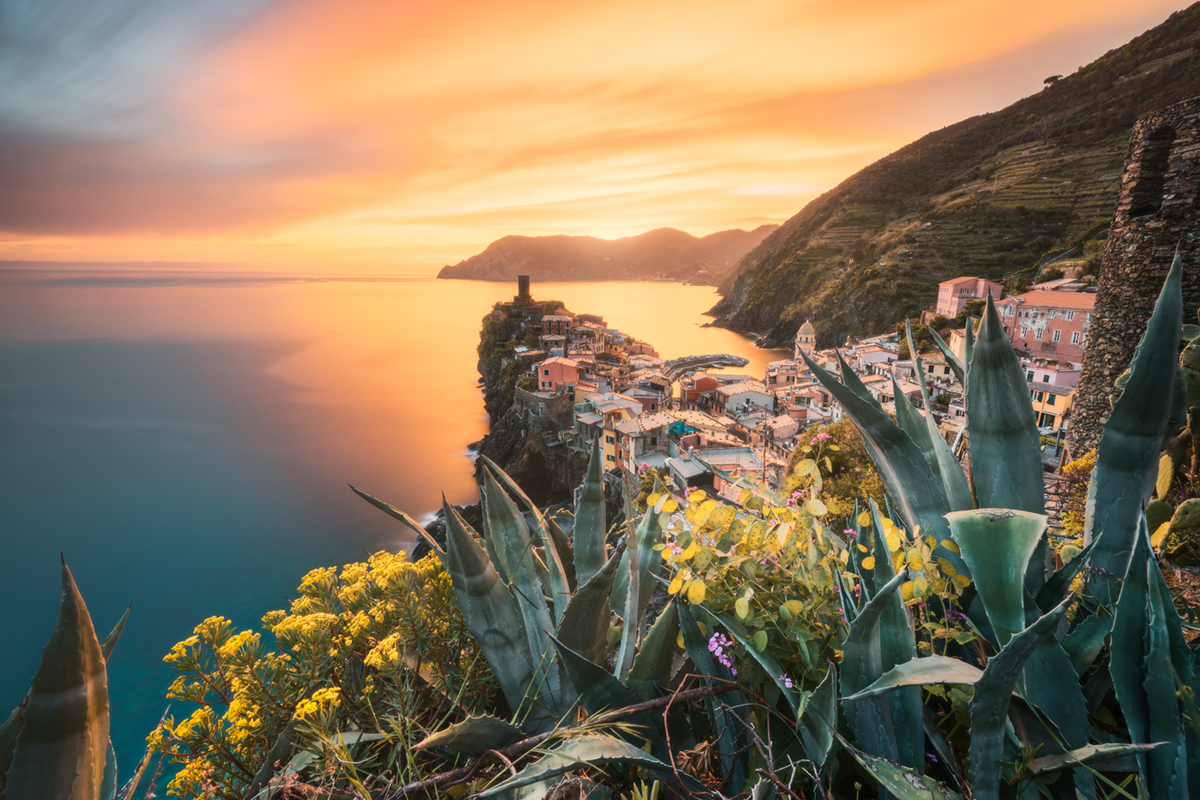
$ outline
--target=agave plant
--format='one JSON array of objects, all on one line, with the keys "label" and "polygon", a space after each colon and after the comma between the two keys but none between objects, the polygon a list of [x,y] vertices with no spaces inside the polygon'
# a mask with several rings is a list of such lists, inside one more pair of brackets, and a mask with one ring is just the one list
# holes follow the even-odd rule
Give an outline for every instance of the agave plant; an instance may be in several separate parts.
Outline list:
[{"label": "agave plant", "polygon": [[[599,444],[592,451],[587,474],[577,493],[574,526],[570,536],[551,518],[545,517],[503,470],[486,458],[481,500],[485,511],[479,539],[452,506],[444,504],[448,530],[444,549],[408,514],[356,489],[358,494],[429,541],[451,577],[464,618],[498,680],[512,715],[510,724],[489,716],[469,717],[417,744],[418,749],[445,747],[462,753],[478,753],[508,745],[523,736],[542,736],[569,722],[578,704],[592,714],[633,706],[662,695],[676,681],[675,644],[680,633],[699,670],[718,681],[731,677],[718,671],[700,628],[687,609],[671,603],[648,628],[642,621],[662,567],[662,524],[674,509],[674,500],[662,493],[633,526],[620,546],[609,548]],[[621,738],[601,734],[575,735],[509,780],[484,792],[489,795],[521,789],[521,798],[541,798],[559,776],[584,764],[623,763],[645,768],[665,786],[700,797],[710,794],[701,784],[672,768],[661,717],[643,713],[632,716]],[[719,732],[721,769],[738,792],[748,776],[741,697],[732,687],[709,706],[713,729]],[[620,636],[609,646],[610,620],[613,610],[623,619]],[[695,745],[695,737],[685,736],[675,749]]]},{"label": "agave plant", "polygon": [[116,758],[109,735],[109,711],[106,664],[121,634],[128,615],[128,609],[103,643],[98,640],[87,608],[64,559],[61,572],[62,596],[57,621],[27,696],[0,727],[0,797],[9,800],[113,800],[117,795]]},{"label": "agave plant", "polygon": [[[1200,796],[1200,743],[1192,700],[1198,683],[1194,661],[1150,543],[1145,511],[1154,486],[1164,435],[1180,422],[1176,360],[1181,318],[1180,261],[1176,258],[1101,440],[1089,492],[1084,551],[1055,574],[1049,568],[1038,439],[1025,379],[990,298],[976,340],[968,339],[966,367],[935,337],[966,393],[969,472],[965,474],[928,417],[923,419],[896,390],[897,422],[872,400],[842,360],[842,383],[810,361],[809,366],[858,427],[903,521],[912,531],[936,536],[943,555],[973,577],[970,619],[989,645],[985,654],[916,657],[911,622],[897,594],[903,576],[891,574],[892,558],[874,558],[874,571],[850,564],[870,589],[860,603],[843,592],[850,624],[841,667],[840,692],[852,742],[842,739],[858,763],[878,780],[881,793],[902,798],[957,794],[921,775],[925,739],[936,753],[949,752],[920,704],[920,685],[956,684],[974,687],[970,708],[970,788],[972,797],[987,800],[1011,794],[1020,777],[1037,779],[1057,796],[1097,798],[1097,778],[1110,768],[1137,774],[1145,797]],[[1128,741],[1113,740],[1091,724],[1091,714],[1114,697],[1128,725]],[[889,553],[874,506],[875,552]],[[1083,598],[1069,591],[1086,566],[1088,582]],[[1013,771],[1021,753],[1038,753],[1021,775]]]}]

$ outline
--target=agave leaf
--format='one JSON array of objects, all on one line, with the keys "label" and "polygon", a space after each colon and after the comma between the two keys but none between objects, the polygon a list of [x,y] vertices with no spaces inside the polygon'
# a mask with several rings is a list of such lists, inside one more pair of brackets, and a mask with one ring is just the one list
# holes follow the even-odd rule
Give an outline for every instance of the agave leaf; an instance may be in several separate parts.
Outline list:
[{"label": "agave leaf", "polygon": [[91,800],[101,795],[109,743],[109,712],[106,672],[99,644],[86,606],[64,561],[62,567],[62,600],[55,628],[43,652],[41,664],[33,679],[7,777],[6,800],[43,800],[48,797],[66,800]]},{"label": "agave leaf", "polygon": [[837,695],[838,675],[836,665],[831,662],[825,675],[804,706],[798,720],[806,758],[821,767],[827,758],[833,743],[837,718]]},{"label": "agave leaf", "polygon": [[843,358],[840,350],[835,350],[836,357],[838,362],[841,382],[856,395],[877,408],[881,408],[878,402],[872,395],[856,373]]},{"label": "agave leaf", "polygon": [[679,628],[677,601],[672,599],[653,623],[644,638],[641,646],[635,655],[626,683],[643,700],[649,700],[658,695],[657,686],[666,684],[670,680],[671,670]]},{"label": "agave leaf", "polygon": [[1026,699],[1035,706],[1059,731],[1068,748],[1084,747],[1088,742],[1088,715],[1085,700],[1070,658],[1061,645],[1052,637],[1047,637],[1029,658],[1023,671],[1021,681]]},{"label": "agave leaf", "polygon": [[[633,691],[601,666],[594,664],[562,643],[555,640],[559,655],[571,681],[579,694],[580,700],[590,715],[596,715],[606,710],[626,708],[637,704],[641,700]],[[670,752],[660,732],[654,716],[644,711],[627,718],[627,722],[636,727],[636,732],[620,737],[637,744],[649,741],[652,756],[662,759],[670,759]]]},{"label": "agave leaf", "polygon": [[[1149,796],[1158,800],[1168,800],[1188,795],[1188,766],[1186,754],[1186,738],[1179,704],[1175,696],[1176,680],[1172,665],[1170,641],[1164,609],[1165,605],[1172,602],[1169,595],[1162,592],[1158,581],[1148,575],[1147,580],[1149,590],[1147,640],[1143,686],[1148,702],[1150,739],[1168,743],[1146,754]],[[1149,558],[1145,569],[1158,571],[1159,567],[1155,560]]]},{"label": "agave leaf", "polygon": [[1072,768],[1088,764],[1102,763],[1117,758],[1132,755],[1140,755],[1167,743],[1161,742],[1149,744],[1129,744],[1121,743],[1088,745],[1065,752],[1034,759],[1028,766],[1029,771],[1036,775]]},{"label": "agave leaf", "polygon": [[857,745],[866,752],[892,760],[898,760],[898,749],[890,706],[886,698],[874,697],[858,700],[848,699],[878,679],[883,673],[880,638],[880,618],[908,574],[906,567],[875,594],[849,626],[849,631],[843,645],[843,657],[839,679],[842,707],[850,723]]},{"label": "agave leaf", "polygon": [[574,592],[578,586],[576,576],[573,551],[570,538],[553,517],[547,519],[547,525],[549,536],[547,543],[547,547],[553,546],[557,554],[565,575],[570,592]]},{"label": "agave leaf", "polygon": [[445,551],[432,535],[427,532],[422,525],[409,515],[396,507],[372,496],[348,484],[352,491],[372,505],[401,522],[416,534],[424,538],[434,552],[443,555]]},{"label": "agave leaf", "polygon": [[563,619],[558,628],[558,637],[562,642],[594,663],[603,665],[605,659],[611,611],[609,596],[617,566],[624,551],[617,550],[610,558],[605,567],[594,575],[590,581],[576,592],[567,606]]},{"label": "agave leaf", "polygon": [[[934,329],[927,328],[936,345],[942,353],[947,363],[960,385],[966,387],[966,371],[962,362],[950,347]],[[966,330],[970,331],[972,327],[969,318]],[[910,353],[915,352],[910,343]],[[970,359],[968,354],[968,364]]]},{"label": "agave leaf", "polygon": [[6,784],[6,776],[12,761],[12,755],[23,721],[22,713],[28,702],[28,694],[17,707],[13,710],[0,727],[0,799],[4,796]]},{"label": "agave leaf", "polygon": [[[864,400],[802,353],[805,362],[814,375],[842,406],[863,437],[864,445],[883,481],[888,495],[898,503],[905,521],[911,529],[919,525],[922,535],[934,535],[939,542],[949,537],[949,529],[944,516],[950,509],[941,482],[935,475],[916,444],[878,405]],[[951,561],[960,572],[967,573],[966,565],[958,555],[946,550],[939,545],[936,552]]]},{"label": "agave leaf", "polygon": [[[739,713],[744,704],[740,690],[733,689],[706,700],[713,729],[717,733],[721,767],[724,774],[729,780],[732,794],[740,793],[748,777],[748,761],[746,736],[744,731],[745,723]],[[700,675],[731,682],[732,676],[728,669],[717,661],[708,649],[708,644],[690,610],[690,604],[680,603],[677,608],[686,651]]]},{"label": "agave leaf", "polygon": [[584,585],[598,571],[602,569],[607,559],[605,552],[605,540],[607,529],[605,510],[602,456],[599,438],[596,439],[590,456],[587,473],[575,496],[575,520],[573,532],[574,558],[577,584]]},{"label": "agave leaf", "polygon": [[1009,639],[998,654],[989,660],[982,676],[976,683],[971,703],[970,752],[971,783],[975,800],[998,800],[1001,775],[1001,764],[1009,703],[1018,678],[1027,661],[1057,625],[1070,602],[1070,598]]},{"label": "agave leaf", "polygon": [[[649,769],[654,773],[670,774],[676,772],[671,766],[651,756],[636,746],[615,737],[599,735],[587,735],[567,739],[559,746],[514,776],[477,794],[476,797],[490,797],[566,774],[586,765],[618,764]],[[679,777],[690,790],[699,792],[701,796],[708,796],[708,792],[698,782],[679,772]]]},{"label": "agave leaf", "polygon": [[477,716],[473,715],[462,721],[432,734],[412,746],[411,750],[418,750],[439,747],[445,747],[460,753],[471,755],[477,755],[492,749],[498,749],[524,738],[525,734],[521,730],[502,719],[487,714]]},{"label": "agave leaf", "polygon": [[865,688],[849,696],[843,698],[843,701],[854,701],[883,694],[898,688],[934,684],[946,684],[973,685],[983,674],[982,670],[956,658],[936,655],[931,655],[914,659],[894,667]]},{"label": "agave leaf", "polygon": [[486,456],[481,456],[487,468],[522,504],[535,521],[538,534],[544,545],[545,560],[548,568],[550,590],[556,624],[560,624],[573,589],[560,551],[555,541],[546,518],[516,482],[502,469]]},{"label": "agave leaf", "polygon": [[977,510],[957,512],[946,515],[954,538],[972,572],[974,582],[990,622],[998,638],[997,644],[1003,646],[1014,634],[1023,629],[1025,620],[1023,604],[1026,568],[1046,530],[1047,518],[1041,514],[1009,509],[982,508]]},{"label": "agave leaf", "polygon": [[[665,492],[658,508],[648,508],[637,524],[634,537],[637,544],[637,562],[639,566],[638,587],[638,601],[635,619],[640,621],[644,616],[650,600],[658,583],[657,579],[662,570],[663,559],[661,550],[656,550],[655,546],[662,543],[663,519],[667,516],[661,510],[661,503],[670,498]],[[615,598],[622,598],[619,602],[620,607],[624,608],[624,599],[629,589],[628,562],[622,562],[615,579],[613,590]]]},{"label": "agave leaf", "polygon": [[892,761],[876,757],[853,747],[843,741],[843,745],[856,761],[877,780],[882,790],[889,792],[899,800],[961,800],[961,796],[941,783]]},{"label": "agave leaf", "polygon": [[729,633],[763,669],[776,685],[792,710],[793,716],[798,716],[801,710],[799,698],[787,685],[784,679],[787,677],[786,671],[770,653],[765,650],[761,652],[754,646],[749,632],[734,616],[728,613],[717,615],[703,605],[694,607],[714,623],[724,626]]},{"label": "agave leaf", "polygon": [[1064,650],[1068,655],[1077,675],[1082,677],[1088,666],[1095,661],[1103,647],[1105,639],[1113,628],[1113,618],[1094,615],[1083,620],[1067,635],[1062,644]]},{"label": "agave leaf", "polygon": [[541,660],[539,680],[545,684],[539,689],[548,696],[552,707],[559,707],[561,682],[558,670],[549,663],[552,650],[548,632],[554,628],[545,596],[546,588],[538,576],[532,553],[532,543],[524,517],[490,472],[485,470],[482,495],[486,537],[494,546],[503,565],[502,576],[507,574],[518,612],[521,617],[534,662]]},{"label": "agave leaf", "polygon": [[934,445],[931,439],[928,427],[923,416],[911,403],[901,390],[894,377],[892,381],[893,394],[895,398],[896,420],[902,428],[919,448],[923,456],[936,476],[941,479],[939,463],[933,449]]},{"label": "agave leaf", "polygon": [[[1044,489],[1039,437],[1025,374],[1006,334],[990,296],[968,370],[966,396],[968,413],[967,431],[975,492],[979,507],[1016,509],[1037,514],[1044,514]],[[1036,592],[1041,582],[1030,590]]]},{"label": "agave leaf", "polygon": [[122,633],[129,615],[131,609],[131,605],[125,611],[113,629],[101,644],[101,653],[106,662],[110,659],[112,653]]},{"label": "agave leaf", "polygon": [[[443,499],[447,530],[446,570],[449,574],[467,626],[491,667],[510,707],[515,711],[526,705],[526,692],[536,690],[534,686],[535,672],[541,661],[534,661],[522,621],[513,598],[484,549],[468,532],[460,515]],[[533,704],[526,727],[540,732],[553,726],[554,716],[543,712],[539,704]]]},{"label": "agave leaf", "polygon": [[[620,612],[623,620],[622,630],[613,670],[620,681],[626,680],[631,667],[641,627],[638,611],[640,592],[639,580],[641,573],[639,562],[639,549],[634,541],[633,546],[627,546],[624,561],[626,565],[626,583],[624,595],[616,597],[621,604]],[[626,499],[626,520],[632,520],[632,505],[627,494]]]},{"label": "agave leaf", "polygon": [[99,800],[115,800],[117,789],[117,764],[115,751],[110,737],[108,743],[99,794]]},{"label": "agave leaf", "polygon": [[[919,687],[903,688],[887,697],[897,742],[899,761],[903,764],[921,769],[924,763],[923,705]],[[879,625],[881,668],[888,670],[917,656],[916,643],[911,621],[899,593],[895,593],[881,613]],[[895,575],[878,508],[872,498],[870,504],[875,542],[875,552],[886,556],[876,558],[876,586],[882,586]]]},{"label": "agave leaf", "polygon": [[[1087,543],[1104,532],[1092,557],[1093,564],[1117,577],[1125,574],[1137,531],[1138,519],[1155,483],[1159,455],[1171,408],[1178,337],[1182,320],[1181,261],[1177,254],[1131,365],[1131,376],[1107,421],[1097,451],[1097,458],[1087,498],[1084,530]],[[1116,599],[1119,592],[1114,578],[1089,581],[1089,589],[1099,602],[1107,604]]]},{"label": "agave leaf", "polygon": [[[908,341],[917,371],[918,381],[926,414],[919,417],[919,423],[925,427],[929,451],[925,457],[932,458],[931,466],[943,484],[951,511],[967,510],[975,507],[974,499],[961,466],[949,447],[937,426],[936,421],[931,410],[931,402],[922,361],[913,345],[910,323],[906,322]],[[914,437],[924,453],[926,447]],[[900,394],[894,380],[893,383],[897,390],[895,394],[899,398]],[[897,409],[899,412],[899,399],[897,400]],[[911,437],[913,432],[909,431]]]}]

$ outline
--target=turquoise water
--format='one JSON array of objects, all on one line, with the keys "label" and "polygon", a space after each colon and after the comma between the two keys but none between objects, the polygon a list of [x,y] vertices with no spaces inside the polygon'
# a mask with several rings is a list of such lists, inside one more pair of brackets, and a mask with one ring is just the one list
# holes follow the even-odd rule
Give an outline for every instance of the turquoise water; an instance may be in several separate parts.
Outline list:
[{"label": "turquoise water", "polygon": [[[396,550],[405,543],[398,525],[351,494],[347,482],[420,516],[438,508],[443,490],[452,503],[472,502],[476,498],[469,446],[487,431],[475,366],[479,321],[493,303],[515,293],[509,285],[409,277],[355,280],[174,273],[0,270],[0,632],[6,643],[0,665],[0,715],[20,701],[54,623],[59,597],[59,552],[65,555],[102,638],[131,602],[130,621],[109,665],[113,731],[119,762],[127,767],[141,756],[142,741],[166,707],[165,690],[173,677],[160,658],[206,616],[224,615],[241,627],[256,626],[263,612],[284,606],[305,572],[314,567],[357,560],[382,547]],[[611,324],[656,344],[664,357],[726,351],[754,359],[744,372],[761,375],[764,363],[780,355],[755,349],[745,337],[702,326],[701,312],[717,299],[712,289],[671,284],[559,284],[534,286],[535,297],[564,299],[573,310],[605,314]]]}]

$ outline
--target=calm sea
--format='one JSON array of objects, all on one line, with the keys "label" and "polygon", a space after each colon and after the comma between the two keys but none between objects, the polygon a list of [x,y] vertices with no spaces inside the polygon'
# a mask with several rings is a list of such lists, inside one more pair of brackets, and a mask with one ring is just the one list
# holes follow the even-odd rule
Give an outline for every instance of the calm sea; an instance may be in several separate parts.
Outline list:
[{"label": "calm sea", "polygon": [[[102,638],[131,602],[133,613],[109,668],[114,740],[124,772],[141,755],[143,738],[161,716],[171,675],[160,658],[201,620],[218,614],[249,628],[269,609],[283,607],[304,573],[315,567],[350,562],[380,548],[398,549],[404,542],[398,525],[351,494],[349,482],[420,517],[440,507],[442,491],[455,504],[476,500],[469,446],[486,432],[475,354],[480,320],[495,301],[512,298],[515,285],[411,277],[356,279],[214,274],[26,270],[0,268],[0,637],[0,717],[21,700],[53,625],[59,599],[59,552],[65,554]],[[535,284],[534,297],[563,299],[571,310],[603,314],[611,325],[655,344],[664,358],[723,351],[752,359],[744,373],[761,376],[765,363],[781,354],[757,349],[742,335],[702,326],[717,295],[709,288],[658,283]]]}]

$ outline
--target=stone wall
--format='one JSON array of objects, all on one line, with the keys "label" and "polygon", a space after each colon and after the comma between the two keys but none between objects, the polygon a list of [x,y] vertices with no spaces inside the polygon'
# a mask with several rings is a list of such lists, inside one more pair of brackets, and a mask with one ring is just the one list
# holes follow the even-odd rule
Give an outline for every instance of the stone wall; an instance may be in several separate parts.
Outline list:
[{"label": "stone wall", "polygon": [[1183,259],[1184,322],[1194,322],[1200,303],[1200,221],[1197,217],[1197,194],[1200,189],[1200,98],[1194,98],[1142,117],[1133,128],[1113,221],[1103,255],[1098,291],[1068,438],[1070,457],[1075,459],[1098,444],[1103,425],[1111,409],[1109,399],[1114,381],[1128,366],[1150,316],[1177,247]]}]

